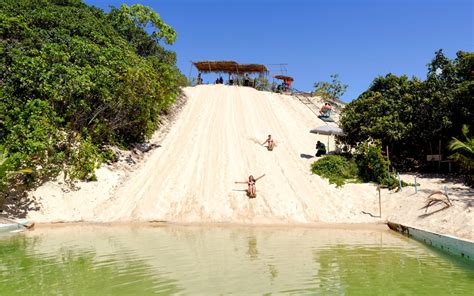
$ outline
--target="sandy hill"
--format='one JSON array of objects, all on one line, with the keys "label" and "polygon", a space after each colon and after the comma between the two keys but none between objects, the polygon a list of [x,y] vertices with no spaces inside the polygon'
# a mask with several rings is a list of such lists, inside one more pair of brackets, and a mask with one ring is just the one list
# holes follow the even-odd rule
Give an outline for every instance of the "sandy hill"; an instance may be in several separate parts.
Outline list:
[{"label": "sandy hill", "polygon": [[[116,199],[100,208],[96,217],[110,217],[114,219],[127,219],[180,221],[273,222],[308,222],[330,219],[327,209],[322,213],[321,204],[342,195],[325,181],[310,174],[309,166],[313,160],[305,158],[315,154],[315,140],[327,141],[327,136],[319,136],[309,133],[310,129],[325,123],[316,117],[307,107],[294,97],[257,91],[251,88],[217,85],[207,86],[186,89],[188,102],[173,129],[162,143],[162,147],[147,161],[144,168],[135,174],[117,193]],[[235,184],[234,181],[245,181],[250,174],[257,176],[264,173],[265,177],[257,183],[258,198],[249,200],[244,192],[246,185]],[[278,146],[272,153],[260,145],[269,133],[276,139]],[[335,212],[337,207],[331,202],[326,206],[332,206]]]},{"label": "sandy hill", "polygon": [[[377,220],[361,212],[378,213],[378,201],[375,186],[368,184],[349,184],[341,188],[337,188],[318,176],[310,174],[310,165],[315,159],[315,144],[317,140],[327,143],[329,137],[309,133],[310,129],[325,124],[297,97],[257,91],[252,88],[220,85],[204,85],[183,90],[189,99],[168,134],[157,143],[162,146],[152,152],[131,172],[114,172],[107,168],[98,171],[99,182],[82,185],[79,191],[65,193],[53,184],[47,184],[34,193],[41,205],[41,210],[30,213],[30,218],[39,221],[140,221],[160,220],[179,222],[285,223],[340,222],[370,222]],[[409,222],[415,221],[425,196],[419,196],[416,207],[412,205],[414,200],[412,189],[395,194],[384,192],[383,197],[384,213],[397,218],[411,214]],[[265,177],[257,182],[258,197],[250,200],[245,193],[246,185],[233,183],[245,180],[251,174],[258,176],[265,173]],[[278,145],[271,153],[260,145],[266,138],[271,133]],[[401,209],[405,197],[409,209]],[[459,216],[461,208],[450,214]],[[330,147],[334,149],[334,142],[331,138]],[[316,99],[315,103],[321,106],[322,102]]]}]

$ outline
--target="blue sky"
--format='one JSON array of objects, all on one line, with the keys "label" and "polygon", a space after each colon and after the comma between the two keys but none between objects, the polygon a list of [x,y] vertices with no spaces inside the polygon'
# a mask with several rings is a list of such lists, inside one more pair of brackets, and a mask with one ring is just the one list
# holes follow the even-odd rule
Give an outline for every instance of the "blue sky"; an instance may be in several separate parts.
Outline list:
[{"label": "blue sky", "polygon": [[376,76],[390,73],[424,78],[426,74],[426,65],[434,56],[435,50],[442,49],[448,57],[453,58],[458,50],[474,51],[474,1],[468,0],[271,0],[194,0],[150,0],[146,1],[86,0],[86,3],[107,10],[109,6],[118,6],[122,3],[129,5],[138,3],[152,7],[169,24],[177,30],[178,38],[172,49],[177,52],[179,67],[187,77],[190,72],[190,61],[205,60],[235,60],[242,63],[262,63],[266,64],[287,63],[288,75],[295,77],[294,87],[300,90],[312,90],[314,82],[328,80],[330,74],[338,73],[342,82],[350,86],[342,99],[347,102],[354,99],[367,88]]}]

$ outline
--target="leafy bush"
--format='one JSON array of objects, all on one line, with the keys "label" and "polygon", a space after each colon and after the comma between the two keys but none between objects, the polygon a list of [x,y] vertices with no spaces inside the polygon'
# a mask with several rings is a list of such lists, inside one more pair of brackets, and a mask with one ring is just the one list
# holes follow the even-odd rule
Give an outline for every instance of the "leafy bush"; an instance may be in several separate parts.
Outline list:
[{"label": "leafy bush", "polygon": [[[399,183],[397,179],[393,174],[389,172],[389,161],[383,156],[380,141],[374,141],[374,143],[370,143],[366,142],[359,144],[354,155],[355,162],[358,168],[359,176],[360,179],[365,182],[373,182],[392,189],[399,187]],[[402,184],[406,185],[408,184],[404,183]]]},{"label": "leafy bush", "polygon": [[380,143],[376,141],[376,142],[372,144],[367,142],[360,144],[356,149],[355,156],[355,161],[359,170],[359,176],[363,182],[374,182],[380,184],[382,180],[388,173],[389,167],[389,163],[382,154]]},{"label": "leafy bush", "polygon": [[337,187],[344,185],[346,181],[356,179],[357,177],[358,171],[357,167],[355,163],[352,159],[348,159],[342,156],[336,155],[328,155],[311,164],[311,171],[315,174],[328,179],[331,184],[336,184]]},{"label": "leafy bush", "polygon": [[[399,187],[399,182],[393,173],[389,173],[389,162],[383,157],[379,143],[376,141],[374,144],[362,143],[357,148],[353,158],[336,155],[328,155],[311,164],[311,169],[312,173],[316,174],[328,179],[331,184],[335,184],[339,187],[350,181],[359,180],[365,182],[373,182],[390,189],[394,189]],[[403,186],[410,185],[402,181]]]},{"label": "leafy bush", "polygon": [[[10,171],[15,171],[28,168],[34,171],[29,176],[27,180],[29,185],[34,185],[38,182],[45,179],[50,175],[56,174],[60,171],[64,158],[64,154],[62,146],[65,139],[64,135],[58,130],[57,126],[61,123],[62,119],[53,111],[49,103],[45,101],[37,99],[27,101],[23,104],[4,112],[3,122],[3,126],[8,132],[2,140],[4,149],[8,151],[8,157],[3,165]],[[6,105],[0,102],[0,111]],[[6,178],[4,174],[1,178]]]},{"label": "leafy bush", "polygon": [[84,139],[78,138],[76,142],[77,144],[77,148],[71,150],[70,154],[68,156],[68,167],[66,171],[71,179],[78,179],[92,181],[96,181],[95,170],[100,164],[101,160],[101,155],[97,146],[92,143],[90,137]]}]

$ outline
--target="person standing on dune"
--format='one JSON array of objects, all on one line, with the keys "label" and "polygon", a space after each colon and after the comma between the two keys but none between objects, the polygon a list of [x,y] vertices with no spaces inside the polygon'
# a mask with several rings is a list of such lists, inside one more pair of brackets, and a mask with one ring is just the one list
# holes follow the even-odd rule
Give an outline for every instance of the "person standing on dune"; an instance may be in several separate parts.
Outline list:
[{"label": "person standing on dune", "polygon": [[249,176],[248,181],[244,182],[234,182],[237,184],[246,184],[248,185],[247,194],[250,198],[255,198],[256,196],[256,181],[260,179],[266,175],[264,173],[263,175],[255,179],[252,174]]},{"label": "person standing on dune", "polygon": [[276,145],[274,141],[271,136],[272,135],[268,135],[268,138],[261,144],[262,146],[266,144],[267,143],[268,143],[267,148],[270,151],[274,150],[273,149]]}]

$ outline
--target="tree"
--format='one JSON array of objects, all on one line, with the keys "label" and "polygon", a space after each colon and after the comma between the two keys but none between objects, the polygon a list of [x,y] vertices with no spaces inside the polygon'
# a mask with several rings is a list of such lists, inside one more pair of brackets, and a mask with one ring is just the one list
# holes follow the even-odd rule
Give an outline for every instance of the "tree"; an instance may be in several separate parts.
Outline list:
[{"label": "tree", "polygon": [[[455,136],[459,136],[462,125],[467,122],[474,122],[474,78],[472,74],[474,70],[474,53],[458,52],[455,59],[449,60],[440,49],[428,66],[427,76],[424,81],[414,77],[410,79],[406,76],[396,76],[392,74],[375,78],[370,87],[355,100],[346,106],[342,112],[340,124],[348,136],[343,139],[347,144],[354,145],[367,140],[380,139],[384,148],[388,144],[392,151],[391,156],[392,164],[400,164],[409,159],[413,159],[420,163],[424,161],[426,154],[438,153],[438,143],[447,143]],[[446,148],[443,144],[441,154],[447,153]]]},{"label": "tree", "polygon": [[371,139],[379,139],[385,144],[389,144],[403,139],[410,132],[412,125],[404,119],[411,117],[415,103],[414,97],[411,94],[413,83],[405,76],[398,77],[392,74],[389,74],[384,77],[377,77],[372,83],[368,90],[363,93],[355,100],[346,106],[342,112],[341,121],[341,126],[347,134],[346,143],[353,145]]},{"label": "tree", "polygon": [[[109,16],[110,19],[115,20],[117,25],[116,28],[119,31],[132,33],[143,32],[145,28],[151,27],[153,31],[150,36],[152,40],[158,42],[164,38],[166,44],[173,44],[176,38],[176,31],[162,20],[159,14],[149,7],[139,4],[135,4],[131,6],[127,6],[126,4],[122,4],[119,8],[113,8]],[[129,38],[134,38],[133,34],[129,34]]]},{"label": "tree", "polygon": [[171,105],[180,91],[179,84],[186,83],[176,65],[176,54],[164,48],[160,43],[173,44],[177,33],[150,8],[140,5],[124,6],[112,9],[109,14],[85,4],[79,0],[2,0],[0,4],[0,84],[0,147],[9,153],[1,165],[1,171],[18,171],[30,167],[33,173],[13,179],[0,172],[0,183],[8,182],[8,187],[14,189],[17,181],[21,185],[36,186],[65,170],[70,178],[93,179],[95,169],[102,158],[102,147],[106,145],[127,146],[148,139],[159,125],[161,112]]},{"label": "tree", "polygon": [[333,79],[332,80],[331,82],[316,82],[314,85],[315,90],[316,94],[324,98],[325,99],[334,100],[338,100],[344,94],[347,89],[348,85],[342,84],[338,78],[338,74],[333,74],[329,76]]},{"label": "tree", "polygon": [[450,158],[460,163],[463,169],[470,175],[474,169],[474,137],[469,136],[469,125],[464,125],[462,129],[462,133],[465,140],[466,141],[462,141],[458,139],[453,137],[453,140],[449,144],[449,148],[453,153]]}]

